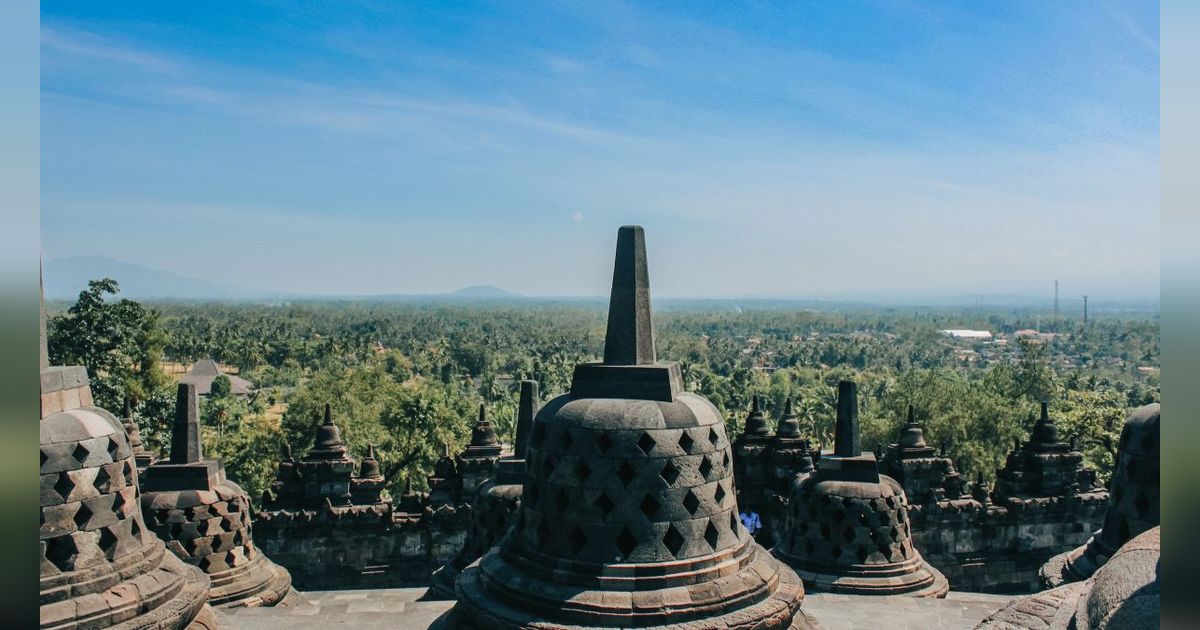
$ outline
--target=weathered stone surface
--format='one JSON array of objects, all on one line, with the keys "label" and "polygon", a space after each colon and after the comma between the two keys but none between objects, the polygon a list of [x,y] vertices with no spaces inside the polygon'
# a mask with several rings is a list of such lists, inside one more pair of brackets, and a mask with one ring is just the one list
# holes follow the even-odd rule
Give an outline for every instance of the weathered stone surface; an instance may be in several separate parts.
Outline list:
[{"label": "weathered stone surface", "polygon": [[1053,558],[1044,565],[1041,572],[1043,583],[1051,587],[1088,578],[1112,556],[1115,551],[1131,538],[1159,524],[1160,438],[1159,434],[1160,404],[1154,403],[1135,410],[1125,422],[1119,443],[1115,469],[1110,482],[1107,511],[1102,529],[1090,538],[1087,544]]},{"label": "weathered stone surface", "polygon": [[909,595],[921,597],[944,597],[950,587],[945,577],[925,561],[913,546],[905,494],[897,481],[879,474],[874,454],[858,452],[857,401],[853,382],[844,381],[839,386],[835,454],[822,458],[815,472],[796,482],[789,503],[789,515],[783,541],[771,551],[795,569],[809,590],[866,595]]},{"label": "weathered stone surface", "polygon": [[[43,404],[50,395],[55,404],[43,407],[41,429],[40,626],[45,629],[120,628],[183,628],[210,618],[204,609],[209,580],[202,572],[179,562],[147,528],[139,505],[138,473],[125,430],[117,419],[102,409],[92,406],[90,390],[82,367],[43,371]],[[67,391],[73,392],[70,396],[56,396]]]},{"label": "weathered stone surface", "polygon": [[528,469],[516,521],[502,543],[460,574],[456,585],[459,602],[444,622],[453,627],[519,627],[654,626],[692,622],[719,627],[783,628],[792,623],[804,594],[796,575],[765,553],[741,526],[732,481],[732,457],[722,417],[708,400],[681,391],[677,364],[656,364],[651,329],[643,230],[626,226],[619,233],[605,362],[577,368],[571,392],[549,401],[536,416],[527,461]]},{"label": "weathered stone surface", "polygon": [[1160,545],[1159,528],[1155,527],[1130,540],[1085,582],[1075,582],[1017,600],[987,618],[976,627],[981,630],[1115,630],[1119,629],[1150,630],[1159,627],[1160,617],[1159,601],[1160,595],[1159,570]]},{"label": "weathered stone surface", "polygon": [[200,456],[190,439],[200,435],[197,392],[193,384],[180,384],[171,444],[188,450],[186,457],[175,458],[148,467],[141,500],[142,509],[152,529],[180,559],[201,569],[211,579],[207,599],[211,605],[225,607],[252,606],[271,606],[295,599],[288,572],[272,562],[255,547],[251,528],[251,506],[249,498],[239,486],[226,478],[219,460],[179,461]]}]

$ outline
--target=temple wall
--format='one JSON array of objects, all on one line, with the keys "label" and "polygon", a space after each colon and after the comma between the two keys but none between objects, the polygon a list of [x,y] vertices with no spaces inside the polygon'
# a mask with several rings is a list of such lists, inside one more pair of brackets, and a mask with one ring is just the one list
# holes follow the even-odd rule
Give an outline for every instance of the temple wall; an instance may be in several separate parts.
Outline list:
[{"label": "temple wall", "polygon": [[297,513],[286,512],[260,512],[254,524],[255,542],[266,555],[291,572],[295,586],[302,590],[319,590],[427,586],[432,572],[454,556],[464,544],[468,523],[466,510],[451,515],[427,514],[410,520],[387,511],[357,513],[352,509]]}]

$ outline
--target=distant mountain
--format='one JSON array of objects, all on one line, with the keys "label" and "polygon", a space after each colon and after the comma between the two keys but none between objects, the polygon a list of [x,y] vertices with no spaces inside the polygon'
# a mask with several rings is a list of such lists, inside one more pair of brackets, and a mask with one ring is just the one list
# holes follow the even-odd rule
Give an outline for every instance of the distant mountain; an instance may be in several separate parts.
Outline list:
[{"label": "distant mountain", "polygon": [[490,285],[476,285],[463,288],[448,294],[450,297],[480,299],[520,298],[524,296]]},{"label": "distant mountain", "polygon": [[74,299],[86,288],[89,280],[111,278],[118,282],[120,290],[118,297],[134,299],[161,298],[190,299],[239,299],[264,297],[267,293],[244,288],[220,285],[209,281],[184,276],[102,256],[86,256],[65,258],[45,261],[43,275],[45,296],[49,299]]}]

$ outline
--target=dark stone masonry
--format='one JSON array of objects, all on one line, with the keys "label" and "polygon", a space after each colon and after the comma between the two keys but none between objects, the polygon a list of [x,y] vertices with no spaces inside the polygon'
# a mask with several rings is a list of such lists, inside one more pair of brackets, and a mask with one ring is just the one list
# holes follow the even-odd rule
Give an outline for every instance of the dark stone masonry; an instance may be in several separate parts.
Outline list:
[{"label": "dark stone masonry", "polygon": [[195,384],[179,384],[170,460],[150,465],[142,482],[142,508],[148,523],[175,555],[204,571],[212,581],[207,598],[213,606],[272,606],[296,601],[289,573],[264,556],[255,546],[252,533],[250,499],[238,485],[227,478],[220,459],[204,459],[200,439],[199,405]]},{"label": "dark stone masonry", "polygon": [[202,571],[179,560],[151,530],[143,518],[135,457],[122,423],[109,412],[94,405],[87,373],[83,367],[49,367],[43,320],[41,380],[40,457],[40,627],[44,629],[153,628],[188,628],[195,630],[217,628],[217,619],[206,603],[210,580]]},{"label": "dark stone masonry", "polygon": [[701,627],[771,628],[808,627],[804,616],[798,614],[804,592],[798,577],[754,542],[740,522],[733,485],[732,456],[722,417],[708,400],[683,391],[678,364],[657,362],[650,318],[650,298],[643,229],[627,226],[619,231],[604,362],[577,366],[570,393],[549,400],[535,418],[522,499],[514,525],[498,546],[461,572],[456,584],[458,604],[441,623],[449,627],[509,628],[536,626],[571,627],[609,626],[640,627],[695,622]]}]

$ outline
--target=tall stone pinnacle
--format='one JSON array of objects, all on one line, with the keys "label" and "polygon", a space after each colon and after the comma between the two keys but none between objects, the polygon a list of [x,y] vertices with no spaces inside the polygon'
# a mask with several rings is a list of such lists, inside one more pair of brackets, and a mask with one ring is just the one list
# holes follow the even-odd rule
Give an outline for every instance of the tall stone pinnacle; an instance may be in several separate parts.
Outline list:
[{"label": "tall stone pinnacle", "polygon": [[187,383],[179,383],[177,391],[177,397],[174,423],[172,429],[172,440],[170,460],[170,464],[189,464],[201,462],[203,458],[202,452],[198,397],[195,384]]},{"label": "tall stone pinnacle", "polygon": [[856,457],[862,454],[859,426],[859,418],[856,383],[848,380],[842,380],[838,386],[837,414],[835,432],[835,455],[841,457]]},{"label": "tall stone pinnacle", "polygon": [[324,406],[323,425],[331,425],[333,424],[331,416],[331,405],[327,402]]},{"label": "tall stone pinnacle", "polygon": [[624,226],[619,228],[605,344],[604,365],[649,365],[656,363],[656,356],[651,318],[650,294],[644,233],[642,226]]},{"label": "tall stone pinnacle", "polygon": [[529,440],[532,429],[533,422],[538,410],[538,383],[534,380],[521,380],[520,385],[520,394],[517,418],[514,451],[514,456],[518,459],[525,459],[529,444]]}]

